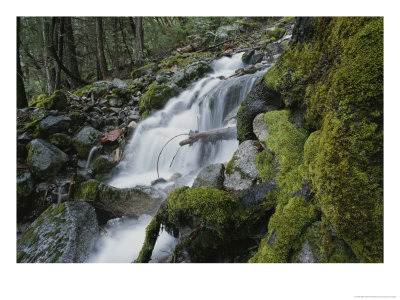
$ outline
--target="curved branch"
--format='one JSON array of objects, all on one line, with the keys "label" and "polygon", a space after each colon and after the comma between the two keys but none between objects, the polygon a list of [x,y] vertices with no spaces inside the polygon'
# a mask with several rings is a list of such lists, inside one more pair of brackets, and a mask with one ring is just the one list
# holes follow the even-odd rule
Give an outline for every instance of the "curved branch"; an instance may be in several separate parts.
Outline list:
[{"label": "curved branch", "polygon": [[174,139],[175,138],[179,136],[181,136],[185,135],[190,136],[190,134],[179,134],[173,137],[165,143],[160,152],[157,159],[157,175],[159,179],[159,167],[158,169],[159,159],[161,154],[164,149],[168,143]]}]

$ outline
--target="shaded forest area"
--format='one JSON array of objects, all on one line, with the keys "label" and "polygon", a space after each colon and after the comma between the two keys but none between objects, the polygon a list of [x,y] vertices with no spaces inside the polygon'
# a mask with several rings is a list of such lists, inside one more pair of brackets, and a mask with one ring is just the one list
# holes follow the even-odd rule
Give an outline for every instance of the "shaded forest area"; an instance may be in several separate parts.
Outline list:
[{"label": "shaded forest area", "polygon": [[[73,89],[93,81],[114,77],[127,78],[132,70],[141,66],[145,63],[168,54],[180,47],[190,47],[191,51],[201,49],[219,41],[221,37],[215,32],[219,27],[229,24],[233,21],[247,23],[246,18],[224,17],[17,17],[17,108],[27,107],[29,101],[33,96],[44,93],[51,95],[56,89]],[[253,22],[257,19],[265,18],[252,18]]]}]

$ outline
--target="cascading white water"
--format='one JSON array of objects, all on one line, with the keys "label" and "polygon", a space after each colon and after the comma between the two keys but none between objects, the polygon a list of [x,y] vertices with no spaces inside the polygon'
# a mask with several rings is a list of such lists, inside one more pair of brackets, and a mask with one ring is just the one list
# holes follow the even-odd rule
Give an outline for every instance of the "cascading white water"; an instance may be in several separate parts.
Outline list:
[{"label": "cascading white water", "polygon": [[97,146],[94,146],[90,151],[88,157],[85,168],[88,169],[90,165],[91,159],[95,151],[99,149],[101,147]]},{"label": "cascading white water", "polygon": [[[137,185],[150,185],[151,181],[157,178],[156,163],[159,152],[167,141],[176,135],[199,129],[200,132],[228,126],[234,126],[236,122],[235,118],[238,107],[255,82],[266,70],[253,74],[224,80],[221,76],[228,77],[238,69],[243,67],[240,54],[235,54],[232,58],[224,57],[214,62],[213,67],[214,72],[200,80],[176,97],[170,99],[164,108],[140,122],[125,150],[126,158],[118,165],[119,173],[108,183],[119,188],[133,187]],[[218,141],[214,143],[198,141],[191,146],[183,146],[170,168],[171,161],[179,147],[179,141],[188,137],[183,136],[181,139],[177,138],[167,145],[161,156],[159,164],[160,176],[167,179],[174,173],[179,172],[187,179],[180,184],[190,185],[201,168],[210,163],[228,162],[239,145],[237,139]],[[143,214],[138,220],[124,220],[116,226],[110,225],[107,230],[112,234],[100,238],[97,244],[96,251],[89,257],[88,262],[130,262],[137,258],[145,237],[145,228],[150,223],[151,217]],[[177,240],[164,231],[158,239],[152,257],[152,261],[157,262],[163,261],[167,251],[171,252]]]},{"label": "cascading white water", "polygon": [[[109,184],[120,188],[138,185],[149,185],[151,181],[157,178],[156,164],[158,155],[164,144],[175,135],[186,133],[192,130],[206,131],[227,126],[227,121],[235,116],[240,103],[263,72],[225,80],[221,76],[227,77],[243,66],[241,59],[242,53],[235,55],[231,58],[225,57],[214,62],[213,67],[214,72],[207,77],[199,80],[178,96],[170,99],[165,108],[153,114],[139,124],[125,150],[126,156],[118,167],[120,170],[119,174],[112,179]],[[177,155],[171,168],[171,160],[179,147],[179,141],[188,137],[183,136],[174,140],[165,147],[160,158],[159,165],[160,177],[167,179],[174,173],[178,172],[184,175],[192,174],[192,180],[201,168],[210,163],[223,162],[228,162],[239,144],[236,139],[221,141],[212,144],[199,141],[190,146],[184,146]],[[229,125],[234,125],[235,121]]]}]

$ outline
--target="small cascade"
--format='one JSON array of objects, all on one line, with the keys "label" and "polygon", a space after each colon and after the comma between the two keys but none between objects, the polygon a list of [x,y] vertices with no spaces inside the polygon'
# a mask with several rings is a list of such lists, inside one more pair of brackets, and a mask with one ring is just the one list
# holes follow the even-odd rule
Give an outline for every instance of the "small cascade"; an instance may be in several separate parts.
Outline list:
[{"label": "small cascade", "polygon": [[61,204],[62,198],[63,184],[59,186],[58,191],[58,197],[57,204]]},{"label": "small cascade", "polygon": [[95,151],[99,149],[101,147],[99,146],[95,146],[90,150],[89,154],[85,168],[88,169],[90,165],[91,159]]}]

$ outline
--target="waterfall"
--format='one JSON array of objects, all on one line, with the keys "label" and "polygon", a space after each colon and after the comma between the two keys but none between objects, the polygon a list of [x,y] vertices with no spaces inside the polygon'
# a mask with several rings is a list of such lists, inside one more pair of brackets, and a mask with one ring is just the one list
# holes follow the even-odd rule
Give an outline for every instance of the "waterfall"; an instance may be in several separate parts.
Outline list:
[{"label": "waterfall", "polygon": [[99,146],[95,146],[90,150],[87,161],[85,168],[88,169],[90,165],[91,159],[95,151],[100,148]]},{"label": "waterfall", "polygon": [[[157,178],[156,164],[158,155],[164,144],[173,136],[199,129],[200,132],[225,127],[231,126],[236,124],[235,116],[239,105],[256,81],[266,70],[252,74],[225,80],[223,78],[234,74],[235,70],[242,68],[243,64],[241,60],[242,53],[234,55],[232,58],[224,57],[214,62],[212,67],[214,72],[193,84],[179,95],[169,100],[164,109],[154,113],[139,124],[125,150],[126,157],[118,166],[119,173],[110,180],[109,184],[119,188],[132,187],[136,185],[150,185],[151,181]],[[179,147],[179,141],[188,137],[183,136],[170,142],[163,151],[159,163],[160,177],[167,179],[174,173],[180,173],[193,181],[195,176],[201,168],[208,164],[229,161],[237,147],[238,143],[236,139],[220,141],[213,143],[199,141],[190,146],[184,146],[177,155],[171,168],[171,161]]]},{"label": "waterfall", "polygon": [[[126,157],[118,166],[118,173],[110,180],[109,184],[119,188],[133,187],[137,185],[150,185],[151,181],[157,178],[156,166],[158,154],[166,142],[176,135],[199,129],[200,132],[225,127],[236,126],[236,113],[241,102],[254,84],[266,70],[244,76],[225,79],[236,72],[234,71],[243,67],[241,53],[235,55],[230,58],[224,57],[214,62],[213,67],[214,72],[196,82],[176,97],[170,99],[164,108],[139,123],[125,150]],[[179,141],[188,137],[184,137],[175,139],[165,147],[159,162],[160,177],[167,179],[174,173],[179,172],[187,179],[180,184],[191,185],[200,169],[208,164],[229,161],[238,146],[238,141],[234,138],[230,140],[216,141],[215,143],[198,141],[191,146],[183,146],[177,155],[171,168],[171,161],[179,147]],[[117,219],[106,226],[106,233],[98,241],[96,249],[86,262],[130,262],[137,258],[145,237],[145,229],[151,220],[151,216],[141,215],[138,220],[126,219]],[[157,240],[151,262],[163,262],[166,258],[178,241],[163,230]],[[88,165],[90,160],[89,154]]]}]

